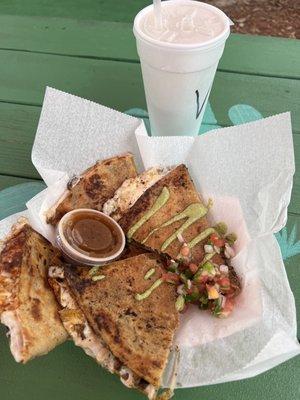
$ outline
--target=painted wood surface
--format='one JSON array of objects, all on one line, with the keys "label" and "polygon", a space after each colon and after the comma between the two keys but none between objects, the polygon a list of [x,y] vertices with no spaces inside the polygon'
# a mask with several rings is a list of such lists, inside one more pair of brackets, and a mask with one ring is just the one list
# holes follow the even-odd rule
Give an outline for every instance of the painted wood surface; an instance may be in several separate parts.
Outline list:
[{"label": "painted wood surface", "polygon": [[[132,24],[114,22],[64,18],[32,17],[0,15],[0,49],[35,52],[101,59],[112,59],[138,63],[139,62],[132,30]],[[219,70],[269,76],[300,78],[300,42],[295,40],[278,38],[233,34],[226,43],[226,49],[219,65]]]},{"label": "painted wood surface", "polygon": [[[122,61],[102,60],[16,51],[0,50],[0,60],[5,61],[0,64],[0,83],[1,87],[0,102],[14,103],[41,106],[46,85],[58,88],[107,105],[122,111],[135,106],[145,108],[145,101],[142,83],[142,79],[139,65]],[[296,132],[300,132],[300,115],[297,111],[298,103],[297,96],[300,91],[300,80],[294,79],[260,76],[238,73],[217,71],[210,99],[219,124],[226,125],[230,123],[227,116],[228,109],[234,104],[243,103],[249,104],[260,110],[264,117],[285,111],[290,110],[293,116],[293,126]],[[132,96],[127,96],[129,91]]]}]

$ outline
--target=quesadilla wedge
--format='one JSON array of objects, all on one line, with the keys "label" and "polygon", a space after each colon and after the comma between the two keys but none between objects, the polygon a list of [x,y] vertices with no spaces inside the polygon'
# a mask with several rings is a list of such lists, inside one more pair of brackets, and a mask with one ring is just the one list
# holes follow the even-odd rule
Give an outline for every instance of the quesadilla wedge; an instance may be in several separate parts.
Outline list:
[{"label": "quesadilla wedge", "polygon": [[62,307],[60,315],[64,325],[76,344],[84,349],[86,353],[93,356],[100,364],[111,372],[118,374],[125,385],[142,391],[151,399],[156,398],[156,392],[160,386],[163,372],[165,368],[172,343],[175,329],[178,323],[178,313],[175,307],[176,293],[175,287],[161,280],[163,273],[163,266],[158,257],[152,254],[142,254],[134,257],[118,261],[100,268],[92,268],[68,266],[54,266],[49,269],[49,281]]},{"label": "quesadilla wedge", "polygon": [[82,208],[88,208],[101,211],[104,203],[111,198],[119,186],[127,179],[135,177],[137,173],[132,154],[126,154],[110,158],[99,162],[85,171],[78,177],[73,177],[69,182],[67,186],[67,190],[54,206],[47,212],[46,218],[48,224],[56,225],[64,214],[75,209]]},{"label": "quesadilla wedge", "polygon": [[[170,171],[161,175],[157,181],[144,189],[143,193],[136,199],[134,203],[127,206],[127,208],[122,207],[123,199],[119,199],[119,205],[113,208],[120,210],[115,218],[115,212],[109,214],[118,221],[126,234],[128,239],[140,244],[147,248],[167,255],[175,260],[179,258],[182,244],[178,237],[183,237],[185,242],[189,244],[193,259],[195,263],[201,262],[204,255],[203,245],[209,234],[203,236],[203,232],[212,232],[207,218],[208,208],[204,203],[197,191],[189,175],[187,168],[183,165],[180,165]],[[107,210],[107,205],[104,205],[104,210]],[[123,189],[123,184],[119,190],[119,192]],[[200,234],[202,234],[203,239],[201,240]]]},{"label": "quesadilla wedge", "polygon": [[9,331],[11,352],[17,362],[25,363],[34,357],[48,353],[52,349],[67,339],[68,335],[61,322],[58,313],[59,306],[47,280],[47,270],[50,259],[56,258],[56,251],[49,242],[31,228],[25,220],[21,223],[17,224],[2,245],[2,250],[0,256],[0,314],[1,322],[8,327]]},{"label": "quesadilla wedge", "polygon": [[[155,169],[157,174],[153,174],[153,168],[134,179],[123,183],[112,198],[104,205],[103,210],[117,220],[123,229],[129,242],[134,243],[150,251],[156,252],[167,257],[172,263],[171,270],[177,274],[169,275],[166,279],[190,286],[192,280],[196,291],[191,293],[194,287],[188,287],[183,293],[184,301],[198,303],[199,299],[203,299],[204,304],[212,310],[215,315],[222,317],[227,316],[232,309],[233,299],[240,292],[240,282],[234,270],[228,263],[233,251],[229,243],[235,235],[224,236],[227,228],[224,223],[213,226],[209,223],[208,216],[210,205],[205,203],[197,191],[185,165],[182,164],[170,170]],[[130,187],[134,188],[134,195],[130,195]],[[224,296],[228,301],[225,309]],[[146,179],[149,173],[150,179]]]}]

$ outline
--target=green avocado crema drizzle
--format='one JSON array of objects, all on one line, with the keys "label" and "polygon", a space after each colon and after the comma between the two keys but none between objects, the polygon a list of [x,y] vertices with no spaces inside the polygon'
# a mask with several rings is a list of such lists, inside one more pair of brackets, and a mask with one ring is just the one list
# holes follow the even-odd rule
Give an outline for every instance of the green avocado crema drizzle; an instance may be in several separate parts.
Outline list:
[{"label": "green avocado crema drizzle", "polygon": [[[186,229],[196,221],[200,219],[206,215],[209,209],[203,205],[199,203],[193,203],[180,213],[176,215],[164,223],[160,226],[152,230],[149,234],[143,241],[144,244],[148,238],[155,232],[161,228],[163,228],[183,219],[187,218],[187,220],[182,224],[180,228],[175,231],[171,236],[167,238],[163,244],[162,243],[161,250],[163,251],[175,240],[176,240],[178,235],[183,233]],[[199,234],[197,237],[190,242],[188,244],[190,248],[196,245],[198,242],[197,240],[193,245],[194,240],[198,238]]]},{"label": "green avocado crema drizzle", "polygon": [[160,286],[163,282],[162,278],[158,279],[144,292],[140,294],[139,293],[135,295],[135,299],[139,301],[143,300],[150,296],[153,291]]},{"label": "green avocado crema drizzle", "polygon": [[[207,207],[200,203],[192,203],[181,212],[159,226],[153,229],[142,242],[143,245],[151,235],[160,229],[168,226],[183,219],[187,219],[171,236],[167,238],[161,246],[161,251],[165,251],[172,243],[181,234],[195,222],[205,216],[209,209],[209,205]],[[129,230],[127,234],[128,239],[131,239],[135,232],[157,212],[161,208],[166,204],[170,196],[170,192],[165,186],[162,191],[152,206],[139,221],[136,222]],[[198,235],[187,244],[189,248],[193,247],[216,231],[214,228],[208,228]]]},{"label": "green avocado crema drizzle", "polygon": [[169,199],[170,195],[170,193],[167,187],[163,187],[162,191],[158,197],[155,201],[153,205],[144,215],[144,216],[129,229],[127,235],[128,239],[131,239],[135,232],[146,222],[161,208],[166,204]]},{"label": "green avocado crema drizzle", "polygon": [[215,232],[215,229],[213,228],[207,228],[189,242],[187,244],[189,248],[192,248],[200,242],[204,240],[208,237],[213,233]]},{"label": "green avocado crema drizzle", "polygon": [[199,265],[200,266],[204,265],[207,261],[211,260],[217,253],[215,252],[211,253],[209,253],[205,255],[203,259]]},{"label": "green avocado crema drizzle", "polygon": [[148,270],[144,277],[145,280],[151,279],[150,278],[154,273],[155,275],[155,268],[150,268],[152,269]]}]

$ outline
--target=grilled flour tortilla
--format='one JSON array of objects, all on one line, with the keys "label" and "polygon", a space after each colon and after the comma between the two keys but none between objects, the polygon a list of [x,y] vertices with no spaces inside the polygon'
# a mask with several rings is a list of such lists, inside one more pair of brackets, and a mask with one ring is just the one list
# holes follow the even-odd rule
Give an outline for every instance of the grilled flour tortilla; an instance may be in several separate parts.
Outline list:
[{"label": "grilled flour tortilla", "polygon": [[[129,239],[149,249],[161,253],[166,254],[173,259],[177,259],[179,255],[182,244],[178,239],[178,232],[184,237],[185,242],[190,243],[202,233],[210,227],[207,217],[208,208],[196,190],[185,165],[180,165],[170,171],[161,175],[159,179],[149,187],[145,187],[144,190],[134,203],[125,208],[122,203],[122,199],[115,200],[120,204],[113,207],[119,210],[117,219]],[[201,262],[204,256],[204,240],[199,240],[191,249],[193,262],[197,263]],[[191,213],[189,214],[185,211],[190,208]],[[109,214],[115,217],[115,211]],[[187,223],[191,218],[191,224]],[[108,208],[105,204],[104,210]],[[122,185],[118,192],[121,192]]]},{"label": "grilled flour tortilla", "polygon": [[[129,240],[149,251],[154,251],[160,254],[166,255],[172,259],[177,261],[181,259],[182,240],[186,243],[190,251],[190,261],[198,265],[205,260],[206,255],[204,247],[214,230],[209,223],[207,216],[209,209],[197,191],[185,165],[182,164],[170,170],[166,169],[152,168],[135,178],[125,181],[116,192],[113,198],[107,201],[103,208],[104,212],[111,216],[119,222]],[[233,268],[229,266],[229,278],[235,287],[235,295],[239,294],[240,286],[238,278]],[[227,261],[222,254],[216,252],[210,258],[210,262],[220,265],[227,264]]]},{"label": "grilled flour tortilla", "polygon": [[59,344],[66,340],[68,335],[61,322],[58,313],[58,304],[52,291],[47,283],[47,271],[49,260],[55,257],[55,251],[51,244],[35,231],[25,222],[14,227],[10,235],[3,244],[0,256],[0,308],[1,322],[8,327],[9,331],[11,351],[16,361],[24,363],[37,356],[47,353]]},{"label": "grilled flour tortilla", "polygon": [[86,208],[95,209],[101,211],[104,203],[111,198],[117,189],[126,179],[134,177],[137,175],[136,169],[132,155],[128,153],[124,155],[115,157],[98,162],[93,166],[84,172],[80,177],[76,177],[71,180],[68,185],[68,189],[55,205],[47,212],[47,222],[53,225],[57,224],[64,214],[75,209],[82,208]]},{"label": "grilled flour tortilla", "polygon": [[[95,358],[99,363],[110,371],[119,374],[122,381],[126,386],[136,388],[144,392],[151,399],[155,398],[156,392],[160,385],[163,372],[165,368],[173,339],[174,332],[178,323],[178,314],[175,308],[176,292],[175,287],[160,280],[163,272],[162,264],[156,256],[151,254],[143,254],[124,260],[118,261],[97,270],[84,267],[59,266],[49,268],[49,280],[63,309],[60,314],[65,327],[76,344],[83,348],[87,353]],[[153,274],[146,280],[145,275],[149,270],[153,270]],[[154,283],[158,286],[148,293],[146,292]]]}]

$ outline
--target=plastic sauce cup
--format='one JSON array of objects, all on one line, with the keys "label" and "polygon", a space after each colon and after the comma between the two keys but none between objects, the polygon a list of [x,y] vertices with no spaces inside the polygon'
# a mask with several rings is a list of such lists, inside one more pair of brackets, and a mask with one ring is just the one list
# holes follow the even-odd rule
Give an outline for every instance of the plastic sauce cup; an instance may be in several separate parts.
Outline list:
[{"label": "plastic sauce cup", "polygon": [[[100,211],[88,209],[77,209],[65,214],[58,224],[57,230],[56,241],[59,247],[68,260],[74,264],[82,264],[94,266],[107,264],[120,256],[124,249],[126,241],[124,233],[119,224],[110,217]],[[82,249],[76,240],[76,235],[80,240],[85,236],[92,240],[93,246],[99,244],[99,246],[109,238],[114,238],[110,250],[105,254],[97,255],[97,251],[89,251]],[[104,248],[101,253],[106,253]]]}]

